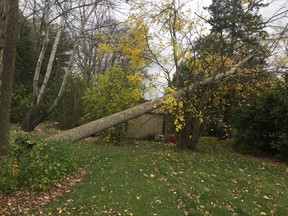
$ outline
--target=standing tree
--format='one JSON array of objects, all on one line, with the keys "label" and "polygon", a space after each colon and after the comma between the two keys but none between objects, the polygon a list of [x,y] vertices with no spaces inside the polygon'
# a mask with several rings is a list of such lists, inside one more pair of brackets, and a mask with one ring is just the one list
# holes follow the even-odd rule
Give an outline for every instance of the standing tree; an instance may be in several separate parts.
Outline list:
[{"label": "standing tree", "polygon": [[8,137],[10,118],[11,99],[13,78],[15,61],[16,51],[17,38],[18,26],[18,0],[10,0],[8,1],[2,0],[0,4],[0,109],[2,113],[0,116],[0,154],[4,153],[6,147],[8,143]]}]

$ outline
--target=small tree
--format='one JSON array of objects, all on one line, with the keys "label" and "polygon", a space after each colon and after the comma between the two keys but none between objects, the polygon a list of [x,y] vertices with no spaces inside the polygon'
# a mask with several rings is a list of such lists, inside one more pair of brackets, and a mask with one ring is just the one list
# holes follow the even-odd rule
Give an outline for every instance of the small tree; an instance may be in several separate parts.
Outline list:
[{"label": "small tree", "polygon": [[[93,87],[87,89],[83,98],[84,104],[84,109],[85,119],[90,121],[102,118],[121,111],[131,107],[135,106],[142,96],[140,86],[142,79],[139,75],[129,71],[125,71],[122,67],[116,66],[103,74],[98,74],[93,77]],[[112,140],[118,142],[125,134],[125,127],[122,125],[115,127],[111,130],[108,133]]]}]

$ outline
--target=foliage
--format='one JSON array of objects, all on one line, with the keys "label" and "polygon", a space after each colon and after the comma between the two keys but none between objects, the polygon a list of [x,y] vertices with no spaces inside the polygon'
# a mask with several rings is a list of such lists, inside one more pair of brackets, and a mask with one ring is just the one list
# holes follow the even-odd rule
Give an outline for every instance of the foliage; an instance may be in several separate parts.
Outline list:
[{"label": "foliage", "polygon": [[[108,34],[108,36],[101,33],[97,33],[97,39],[100,41],[98,45],[99,53],[107,55],[112,54],[116,55],[114,58],[118,55],[116,64],[127,70],[141,70],[148,66],[148,56],[147,49],[148,49],[146,41],[147,27],[144,22],[140,19],[136,21],[127,21],[124,26],[121,32],[116,32],[119,34]],[[115,66],[115,64],[111,66]]]},{"label": "foliage", "polygon": [[32,89],[33,74],[35,65],[35,59],[38,51],[37,50],[37,44],[36,34],[35,36],[36,29],[33,23],[30,19],[26,19],[23,17],[21,17],[22,19],[19,26],[19,36],[17,45],[16,50],[16,58],[15,67],[14,82],[14,86],[22,85],[28,90]]},{"label": "foliage", "polygon": [[147,27],[143,22],[143,20],[137,20],[136,22],[132,22],[130,25],[129,31],[120,38],[120,41],[118,49],[121,53],[123,53],[126,58],[130,60],[132,68],[136,69],[140,69],[146,66],[147,62],[147,46],[146,41]]},{"label": "foliage", "polygon": [[[101,74],[95,75],[93,81],[93,87],[87,89],[85,93],[83,98],[84,108],[84,118],[89,121],[98,119],[109,115],[126,109],[135,106],[142,96],[142,92],[140,86],[142,80],[141,76],[132,72],[126,71],[119,66],[115,66],[105,73]],[[124,134],[123,125],[110,130],[110,132],[108,132],[108,136],[114,141],[119,141]]]},{"label": "foliage", "polygon": [[[10,192],[14,192],[21,187],[26,187],[32,190],[47,190],[54,184],[75,168],[74,160],[71,149],[71,143],[64,141],[58,141],[49,146],[39,140],[36,140],[32,137],[20,137],[12,144],[8,152],[0,161],[0,190],[7,193]],[[33,145],[32,149],[28,147]]]},{"label": "foliage", "polygon": [[27,88],[23,85],[19,84],[20,85],[14,85],[13,92],[12,92],[11,111],[11,117],[10,119],[12,123],[21,123],[27,111],[31,104],[32,95],[31,94]]},{"label": "foliage", "polygon": [[286,159],[288,155],[288,140],[287,133],[288,129],[287,114],[288,107],[287,92],[287,77],[285,82],[279,82],[275,89],[262,95],[253,97],[244,104],[235,108],[233,112],[232,120],[233,120],[232,124],[235,130],[235,148],[241,152],[253,154],[266,153],[274,154],[279,153]]},{"label": "foliage", "polygon": [[214,48],[218,47],[218,49],[212,49],[212,52],[217,52],[231,57],[234,56],[240,57],[247,56],[251,50],[256,51],[255,57],[249,61],[246,65],[252,67],[262,64],[263,65],[265,57],[269,54],[267,48],[261,42],[267,38],[268,33],[264,30],[265,24],[259,12],[260,9],[265,7],[269,4],[265,4],[261,1],[251,0],[247,1],[237,0],[225,0],[223,1],[213,1],[211,5],[206,8],[211,16],[207,22],[212,26],[211,34],[207,39],[211,42],[205,45]]},{"label": "foliage", "polygon": [[[202,124],[207,116],[207,111],[210,104],[211,106],[213,96],[219,89],[218,85],[212,83],[203,87],[202,83],[203,79],[210,76],[214,76],[222,70],[229,70],[234,64],[230,58],[223,56],[220,58],[216,55],[214,56],[207,52],[202,52],[202,54],[197,57],[183,60],[180,64],[179,69],[173,78],[172,83],[176,88],[184,88],[185,92],[185,97],[177,99],[169,97],[164,103],[164,105],[167,111],[174,116],[174,121],[177,138],[178,147],[183,148],[195,149],[197,147],[197,143],[201,135],[200,132],[201,132]],[[167,89],[170,92],[171,87]],[[192,83],[194,87],[190,87]]]},{"label": "foliage", "polygon": [[[79,165],[86,167],[86,174],[81,183],[72,188],[70,192],[65,194],[54,202],[45,206],[41,211],[45,215],[58,215],[60,211],[66,215],[150,215],[253,215],[288,215],[287,203],[288,199],[288,174],[287,165],[261,160],[238,154],[232,151],[232,140],[218,141],[213,138],[201,138],[199,142],[198,151],[188,152],[177,149],[175,145],[158,142],[137,141],[120,147],[110,146],[103,146],[102,140],[97,146],[94,141],[82,141],[80,145],[74,145]],[[38,212],[32,212],[37,215]]]}]

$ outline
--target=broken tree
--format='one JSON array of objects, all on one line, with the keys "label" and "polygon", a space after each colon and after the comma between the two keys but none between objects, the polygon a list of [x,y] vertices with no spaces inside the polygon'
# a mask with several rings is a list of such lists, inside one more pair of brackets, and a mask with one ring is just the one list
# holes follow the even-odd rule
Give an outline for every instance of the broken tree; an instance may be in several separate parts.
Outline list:
[{"label": "broken tree", "polygon": [[[134,107],[111,115],[88,123],[80,126],[58,134],[48,138],[47,141],[51,142],[56,140],[67,139],[73,142],[75,142],[95,134],[109,128],[128,121],[132,119],[136,118],[157,108],[161,107],[166,99],[171,96],[170,95],[166,95],[162,97],[142,104]],[[243,60],[233,66],[230,70],[205,79],[201,83],[201,85],[207,85],[213,82],[220,82],[221,80],[229,78],[237,73],[236,69],[238,68],[254,56],[251,54]],[[186,91],[188,91],[195,87],[198,83],[194,83],[187,89],[182,89],[175,92],[172,96],[176,98],[184,97]]]}]

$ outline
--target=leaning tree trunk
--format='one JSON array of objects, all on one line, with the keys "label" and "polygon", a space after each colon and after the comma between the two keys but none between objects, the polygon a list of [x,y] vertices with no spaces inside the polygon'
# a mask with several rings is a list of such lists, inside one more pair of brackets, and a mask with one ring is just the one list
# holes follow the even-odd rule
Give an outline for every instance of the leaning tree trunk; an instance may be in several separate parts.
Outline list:
[{"label": "leaning tree trunk", "polygon": [[[65,139],[72,140],[70,141],[75,142],[85,138],[102,131],[109,128],[138,117],[155,109],[162,106],[164,102],[171,95],[166,95],[158,99],[144,103],[135,107],[122,111],[89,123],[80,126],[58,134],[48,138],[47,141],[51,141]],[[225,78],[226,78],[236,73],[236,69],[253,57],[253,54],[252,54],[237,64],[228,71],[223,73],[218,74],[217,76],[209,77],[203,80],[200,84],[207,85],[213,82],[218,82]],[[187,90],[182,89],[173,94],[174,98],[179,98],[184,96]],[[196,84],[192,84],[188,90],[188,91],[194,88]]]}]

